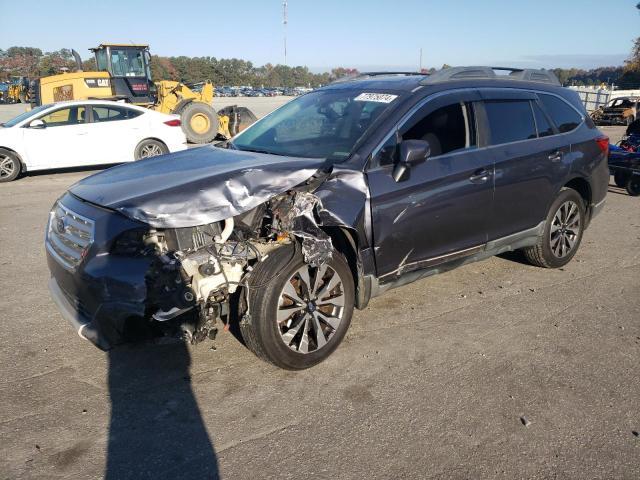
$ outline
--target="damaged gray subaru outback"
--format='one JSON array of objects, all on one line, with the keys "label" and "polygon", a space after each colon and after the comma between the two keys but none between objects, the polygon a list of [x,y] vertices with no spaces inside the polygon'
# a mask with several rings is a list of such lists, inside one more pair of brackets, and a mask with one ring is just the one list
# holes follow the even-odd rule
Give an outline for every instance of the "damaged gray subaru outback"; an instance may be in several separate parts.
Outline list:
[{"label": "damaged gray subaru outback", "polygon": [[608,140],[595,128],[575,93],[561,87],[548,71],[507,69],[505,73],[489,67],[455,67],[431,75],[374,73],[332,84],[291,101],[225,143],[147,159],[105,170],[76,183],[56,202],[50,213],[45,243],[51,277],[49,287],[59,309],[83,338],[106,350],[123,343],[162,337],[178,337],[195,344],[213,336],[220,323],[240,333],[246,345],[259,357],[287,370],[309,368],[331,355],[346,334],[354,308],[363,309],[371,298],[400,285],[510,250],[521,249],[532,264],[549,268],[564,266],[575,254],[590,220],[603,208],[609,177],[607,165]]}]

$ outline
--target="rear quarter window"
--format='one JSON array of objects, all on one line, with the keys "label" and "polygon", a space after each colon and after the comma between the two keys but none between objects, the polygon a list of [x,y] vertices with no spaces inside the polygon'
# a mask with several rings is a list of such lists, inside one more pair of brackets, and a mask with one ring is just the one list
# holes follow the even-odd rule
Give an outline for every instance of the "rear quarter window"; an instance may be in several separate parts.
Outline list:
[{"label": "rear quarter window", "polygon": [[546,116],[539,106],[536,102],[532,102],[532,107],[534,111],[534,114],[539,137],[544,137],[553,135],[553,129]]},{"label": "rear quarter window", "polygon": [[100,106],[93,106],[93,121],[97,123],[102,122],[126,120],[134,118],[142,114],[142,112],[124,107],[116,106],[112,107]]},{"label": "rear quarter window", "polygon": [[563,133],[571,131],[578,127],[582,122],[582,116],[572,107],[563,100],[553,95],[543,94],[538,94],[540,101],[560,132]]},{"label": "rear quarter window", "polygon": [[495,145],[537,138],[537,133],[532,111],[529,100],[498,100],[494,101],[485,101],[484,105],[490,129],[490,144]]}]

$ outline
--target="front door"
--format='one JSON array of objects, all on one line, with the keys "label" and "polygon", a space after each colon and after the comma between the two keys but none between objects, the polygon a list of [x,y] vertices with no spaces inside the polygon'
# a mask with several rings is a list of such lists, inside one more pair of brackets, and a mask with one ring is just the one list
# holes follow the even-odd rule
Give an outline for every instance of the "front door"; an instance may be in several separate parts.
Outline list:
[{"label": "front door", "polygon": [[37,118],[43,122],[39,127],[29,127],[24,128],[24,137],[30,167],[38,169],[59,168],[80,166],[90,164],[93,152],[91,146],[87,140],[86,107],[82,105],[75,105],[70,107],[65,107],[55,110]]},{"label": "front door", "polygon": [[[374,247],[378,275],[383,283],[409,271],[439,264],[460,256],[469,255],[482,248],[487,240],[486,222],[492,207],[493,191],[493,161],[482,149],[478,149],[474,105],[480,98],[476,91],[468,91],[438,97],[428,102],[409,117],[372,157],[367,174],[370,189]],[[411,168],[408,177],[396,183],[391,173],[397,160],[398,146],[401,140],[421,139],[429,141],[431,153],[425,162]]]}]

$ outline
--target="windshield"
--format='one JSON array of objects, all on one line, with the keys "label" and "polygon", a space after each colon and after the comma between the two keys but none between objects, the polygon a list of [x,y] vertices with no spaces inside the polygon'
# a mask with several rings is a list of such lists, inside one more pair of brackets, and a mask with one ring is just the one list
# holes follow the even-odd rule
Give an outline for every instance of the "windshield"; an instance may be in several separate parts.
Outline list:
[{"label": "windshield", "polygon": [[7,128],[12,127],[21,122],[29,118],[50,107],[52,105],[48,104],[46,105],[42,105],[35,108],[29,111],[25,112],[2,124],[2,126]]},{"label": "windshield", "polygon": [[144,60],[143,51],[135,48],[129,48],[111,47],[111,54],[112,74],[115,76],[145,76]]},{"label": "windshield", "polygon": [[353,90],[321,90],[310,93],[290,102],[263,119],[257,122],[233,140],[232,145],[237,149],[281,155],[340,160],[350,156],[354,147],[370,126],[387,110],[397,97],[397,95],[382,93],[371,93]]}]

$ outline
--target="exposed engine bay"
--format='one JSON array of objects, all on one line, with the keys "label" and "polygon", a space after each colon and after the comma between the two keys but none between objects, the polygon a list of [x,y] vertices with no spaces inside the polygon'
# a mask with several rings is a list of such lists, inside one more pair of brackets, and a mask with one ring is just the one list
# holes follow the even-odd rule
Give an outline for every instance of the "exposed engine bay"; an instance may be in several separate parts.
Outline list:
[{"label": "exposed engine bay", "polygon": [[163,229],[151,229],[142,236],[143,251],[157,258],[147,276],[148,303],[157,309],[150,313],[151,319],[193,343],[214,337],[217,331],[216,323],[219,319],[227,326],[229,322],[231,296],[243,286],[248,296],[247,279],[256,263],[262,261],[274,250],[293,243],[301,249],[305,262],[317,267],[331,258],[332,246],[331,238],[317,225],[317,210],[322,207],[320,200],[311,193],[293,190],[277,196],[253,209],[235,217],[209,224],[192,227]]}]

